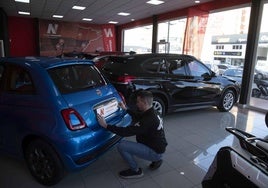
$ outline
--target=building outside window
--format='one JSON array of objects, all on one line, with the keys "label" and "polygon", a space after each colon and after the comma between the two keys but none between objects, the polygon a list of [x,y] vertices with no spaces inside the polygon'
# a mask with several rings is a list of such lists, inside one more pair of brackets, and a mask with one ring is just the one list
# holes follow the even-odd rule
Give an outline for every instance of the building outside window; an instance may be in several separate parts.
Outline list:
[{"label": "building outside window", "polygon": [[204,61],[214,62],[218,62],[222,64],[228,64],[231,66],[239,66],[243,67],[245,55],[246,46],[247,42],[247,35],[249,23],[250,7],[239,8],[230,10],[213,13],[209,14],[204,43],[202,51],[201,58]]}]

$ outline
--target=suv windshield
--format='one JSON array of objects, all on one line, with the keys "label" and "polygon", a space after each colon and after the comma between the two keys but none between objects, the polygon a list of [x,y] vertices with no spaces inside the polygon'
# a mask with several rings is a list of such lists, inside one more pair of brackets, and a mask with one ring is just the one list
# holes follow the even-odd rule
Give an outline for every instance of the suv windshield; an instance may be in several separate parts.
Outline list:
[{"label": "suv windshield", "polygon": [[64,66],[55,68],[48,70],[49,73],[52,79],[59,90],[59,91],[64,94],[84,90],[93,87],[100,86],[105,84],[105,82],[101,75],[99,73],[93,66],[89,65],[73,65],[69,66]]}]

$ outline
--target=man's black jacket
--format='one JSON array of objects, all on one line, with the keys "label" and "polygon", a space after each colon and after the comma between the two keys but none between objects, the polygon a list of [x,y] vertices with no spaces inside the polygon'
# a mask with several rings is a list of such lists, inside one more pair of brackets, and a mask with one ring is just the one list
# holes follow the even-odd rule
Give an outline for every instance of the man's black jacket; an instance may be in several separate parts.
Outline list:
[{"label": "man's black jacket", "polygon": [[151,108],[146,111],[142,113],[136,113],[132,111],[128,110],[127,111],[132,117],[133,121],[130,126],[124,127],[119,127],[112,125],[108,125],[107,128],[110,131],[120,136],[124,137],[136,135],[136,138],[137,142],[144,144],[153,149],[155,152],[160,153],[164,153],[166,148],[167,144],[163,127],[163,121],[162,119],[153,108]]}]

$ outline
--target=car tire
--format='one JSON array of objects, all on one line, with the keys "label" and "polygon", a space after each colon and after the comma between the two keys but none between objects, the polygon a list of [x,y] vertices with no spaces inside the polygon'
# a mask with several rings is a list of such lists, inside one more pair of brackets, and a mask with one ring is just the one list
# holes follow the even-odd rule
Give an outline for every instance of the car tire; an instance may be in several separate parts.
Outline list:
[{"label": "car tire", "polygon": [[58,155],[52,147],[47,143],[39,139],[32,141],[27,147],[25,151],[25,159],[30,172],[35,179],[40,183],[44,185],[49,186],[57,184],[63,177],[65,173],[63,165]]},{"label": "car tire", "polygon": [[162,116],[166,115],[165,114],[165,106],[163,100],[161,98],[157,97],[154,96],[153,103],[153,107],[157,112],[158,110],[158,113]]},{"label": "car tire", "polygon": [[234,92],[232,90],[228,90],[223,93],[225,94],[223,94],[219,104],[217,107],[219,111],[223,112],[227,112],[230,111],[235,103],[235,97],[236,99]]}]

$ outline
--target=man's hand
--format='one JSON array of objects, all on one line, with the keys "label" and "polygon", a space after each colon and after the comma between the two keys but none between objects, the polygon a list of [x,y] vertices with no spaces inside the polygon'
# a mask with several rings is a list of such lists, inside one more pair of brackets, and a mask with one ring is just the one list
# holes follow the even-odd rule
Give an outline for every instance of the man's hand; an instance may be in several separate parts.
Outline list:
[{"label": "man's hand", "polygon": [[107,124],[105,120],[101,115],[97,114],[97,118],[98,122],[103,128],[107,128]]}]

